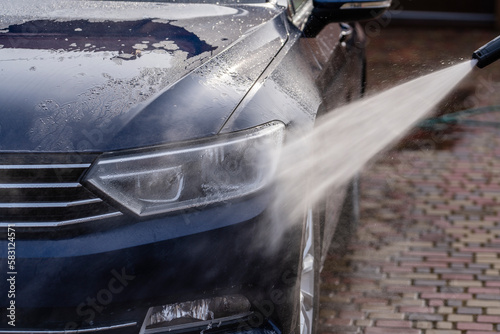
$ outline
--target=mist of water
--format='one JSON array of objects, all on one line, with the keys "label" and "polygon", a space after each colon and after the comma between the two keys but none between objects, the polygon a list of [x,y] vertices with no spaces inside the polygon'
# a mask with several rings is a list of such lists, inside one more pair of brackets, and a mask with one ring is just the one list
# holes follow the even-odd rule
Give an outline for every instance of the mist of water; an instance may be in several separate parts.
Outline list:
[{"label": "mist of water", "polygon": [[287,220],[291,222],[301,221],[306,207],[315,203],[323,197],[328,189],[342,187],[376,155],[399,139],[420,120],[427,116],[441,99],[445,97],[474,67],[476,61],[467,61],[413,80],[373,96],[358,101],[335,110],[318,120],[317,125],[313,131],[286,145],[282,153],[281,166],[277,174],[282,184],[275,204],[281,213],[284,209],[291,214]]}]

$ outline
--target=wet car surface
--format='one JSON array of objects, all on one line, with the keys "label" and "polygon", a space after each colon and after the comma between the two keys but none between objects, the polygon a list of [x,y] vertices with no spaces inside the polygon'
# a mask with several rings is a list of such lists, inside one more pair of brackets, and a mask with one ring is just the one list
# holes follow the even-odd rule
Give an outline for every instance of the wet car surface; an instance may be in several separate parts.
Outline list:
[{"label": "wet car surface", "polygon": [[[194,332],[309,333],[316,318],[313,299],[301,291],[305,269],[319,271],[320,245],[334,231],[334,222],[318,221],[311,210],[303,212],[306,218],[277,237],[269,227],[289,217],[269,205],[278,192],[274,179],[279,149],[293,129],[312,129],[318,116],[361,95],[363,87],[364,37],[358,25],[345,23],[311,24],[312,3],[293,4],[281,3],[225,4],[103,1],[57,1],[13,3],[2,1],[5,13],[0,20],[1,111],[0,116],[0,222],[2,229],[0,252],[8,277],[0,283],[1,291],[13,291],[0,299],[8,315],[2,319],[0,331],[9,333],[86,332],[127,333]],[[318,275],[312,277],[312,291],[317,288]],[[316,32],[303,34],[312,25]]]}]

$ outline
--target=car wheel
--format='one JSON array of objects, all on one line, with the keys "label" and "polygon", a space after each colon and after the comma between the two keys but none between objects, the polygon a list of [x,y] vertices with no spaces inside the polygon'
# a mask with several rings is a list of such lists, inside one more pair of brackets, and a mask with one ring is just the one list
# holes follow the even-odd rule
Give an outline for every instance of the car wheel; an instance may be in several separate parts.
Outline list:
[{"label": "car wheel", "polygon": [[319,306],[319,268],[320,256],[319,233],[319,226],[312,209],[308,209],[305,219],[305,238],[304,247],[302,255],[302,268],[300,280],[300,334],[313,334],[316,330]]}]

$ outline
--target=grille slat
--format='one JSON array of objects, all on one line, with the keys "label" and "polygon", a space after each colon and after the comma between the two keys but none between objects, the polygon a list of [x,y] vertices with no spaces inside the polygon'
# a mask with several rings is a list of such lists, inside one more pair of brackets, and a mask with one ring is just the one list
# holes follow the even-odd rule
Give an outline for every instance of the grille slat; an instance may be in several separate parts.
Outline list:
[{"label": "grille slat", "polygon": [[[13,165],[3,164],[4,165],[0,165],[0,170],[38,170],[47,169],[48,164],[47,166],[46,164],[42,165],[37,164],[29,165],[21,165],[17,164]],[[90,164],[51,164],[50,166],[50,170],[64,169],[68,170],[69,169],[86,169],[90,167]]]},{"label": "grille slat", "polygon": [[[85,172],[90,166],[90,162],[85,161],[81,163],[64,163],[65,159],[72,157],[56,156],[55,164],[38,163],[37,156],[30,155],[26,158],[15,156],[14,163],[6,163],[0,164],[0,226],[15,222],[16,226],[37,227],[61,226],[99,220],[122,215],[119,211],[110,206],[85,188],[79,182]],[[96,156],[84,156],[88,160],[93,160]],[[10,160],[0,155],[0,161]],[[26,163],[26,159],[35,162],[32,164]],[[38,160],[48,160],[44,156]]]},{"label": "grille slat", "polygon": [[0,209],[22,209],[26,208],[30,209],[43,208],[66,208],[80,206],[103,202],[98,198],[94,198],[92,199],[88,199],[79,201],[71,202],[56,202],[22,203],[0,203]]},{"label": "grille slat", "polygon": [[81,187],[81,184],[77,183],[37,183],[39,184],[32,183],[28,183],[24,184],[20,183],[14,183],[10,184],[6,183],[7,184],[0,184],[0,189],[17,189],[21,188],[28,189],[30,188],[35,189],[45,188],[43,189],[62,188],[76,188]]}]

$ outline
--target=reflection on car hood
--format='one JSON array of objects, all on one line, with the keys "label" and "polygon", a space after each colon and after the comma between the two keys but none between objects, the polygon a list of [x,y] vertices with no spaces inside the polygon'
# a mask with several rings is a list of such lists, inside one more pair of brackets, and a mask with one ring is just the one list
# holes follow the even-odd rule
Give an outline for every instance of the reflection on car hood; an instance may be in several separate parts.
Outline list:
[{"label": "reflection on car hood", "polygon": [[268,4],[247,6],[223,6],[204,4],[181,4],[98,1],[94,2],[61,1],[25,2],[19,4],[0,0],[4,12],[0,19],[0,71],[1,75],[0,116],[0,151],[96,151],[113,150],[189,139],[217,133],[243,96],[284,43],[286,35],[281,16],[282,10]]}]

